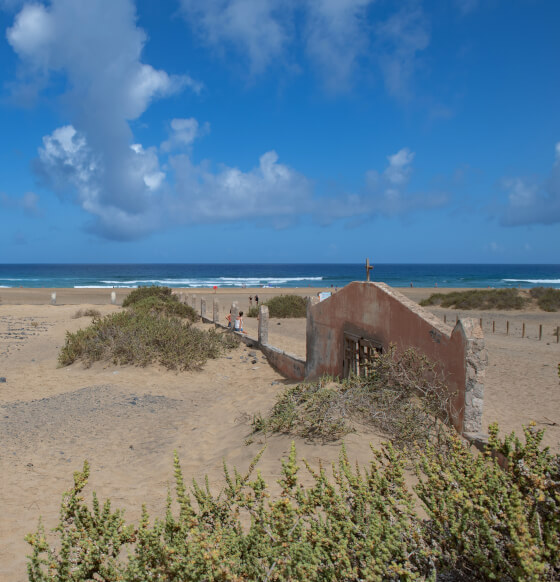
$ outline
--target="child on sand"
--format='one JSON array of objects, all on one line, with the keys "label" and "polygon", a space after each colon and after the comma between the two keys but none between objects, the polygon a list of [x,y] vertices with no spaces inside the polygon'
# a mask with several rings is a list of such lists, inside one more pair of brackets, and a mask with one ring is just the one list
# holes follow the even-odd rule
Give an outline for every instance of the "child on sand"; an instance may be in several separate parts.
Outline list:
[{"label": "child on sand", "polygon": [[243,332],[243,321],[242,317],[243,315],[243,311],[240,311],[238,316],[236,317],[234,326],[234,330],[239,332]]}]

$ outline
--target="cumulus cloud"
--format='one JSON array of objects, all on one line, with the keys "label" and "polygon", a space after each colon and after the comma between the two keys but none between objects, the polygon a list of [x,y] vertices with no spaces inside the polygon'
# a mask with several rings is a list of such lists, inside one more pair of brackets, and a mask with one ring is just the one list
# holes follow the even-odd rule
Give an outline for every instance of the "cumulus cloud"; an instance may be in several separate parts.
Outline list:
[{"label": "cumulus cloud", "polygon": [[170,124],[169,135],[169,139],[165,141],[161,144],[161,150],[167,152],[176,149],[187,148],[192,145],[196,138],[200,137],[208,133],[210,129],[208,122],[201,127],[196,119],[192,118],[187,119],[173,119]]},{"label": "cumulus cloud", "polygon": [[[139,118],[153,101],[175,93],[187,87],[197,92],[201,85],[187,75],[174,76],[141,62],[141,54],[147,36],[137,27],[134,4],[129,0],[99,0],[95,2],[77,2],[73,0],[54,0],[48,5],[37,3],[27,4],[18,12],[6,36],[21,62],[21,76],[35,81],[56,73],[66,76],[67,88],[60,100],[72,122],[45,137],[36,165],[37,171],[47,185],[62,195],[72,190],[76,199],[84,209],[95,215],[100,231],[109,232],[116,216],[127,216],[128,234],[132,232],[131,224],[142,224],[140,217],[151,210],[153,194],[164,181],[155,150],[130,147],[134,141],[128,121]],[[139,236],[146,231],[143,227],[138,230]]]},{"label": "cumulus cloud", "polygon": [[502,224],[510,226],[533,224],[553,224],[560,223],[560,142],[555,145],[555,157],[549,178],[543,183],[518,177],[506,178],[502,181],[502,186],[508,194],[508,202],[501,218]]},{"label": "cumulus cloud", "polygon": [[364,219],[376,216],[396,216],[444,206],[449,201],[446,192],[410,192],[408,186],[412,171],[412,164],[415,154],[407,148],[403,148],[393,155],[387,156],[388,164],[384,171],[380,173],[375,170],[370,170],[366,173],[364,189],[361,193],[347,193],[343,196],[322,199],[320,205],[317,205],[317,216],[322,223],[329,223],[338,218],[353,218],[358,217]]},{"label": "cumulus cloud", "polygon": [[276,222],[311,211],[313,189],[311,183],[306,177],[289,167],[278,162],[277,152],[269,151],[260,157],[258,166],[247,172],[235,168],[224,166],[214,173],[207,164],[193,165],[188,155],[179,155],[171,158],[170,163],[174,170],[177,196],[169,204],[175,217],[181,216],[185,220],[197,222],[214,222],[244,219],[266,218]]},{"label": "cumulus cloud", "polygon": [[[68,122],[44,136],[34,168],[41,182],[64,199],[75,201],[92,217],[87,229],[100,236],[120,240],[134,239],[171,226],[240,220],[263,220],[281,227],[305,214],[324,222],[347,218],[406,213],[443,203],[441,197],[408,192],[414,154],[407,147],[388,157],[388,165],[381,173],[371,170],[365,174],[363,191],[332,198],[315,196],[313,182],[288,164],[281,162],[275,150],[263,153],[254,167],[247,169],[192,160],[194,140],[209,132],[209,126],[189,117],[171,119],[167,138],[157,147],[148,147],[135,140],[128,122],[139,118],[154,101],[186,89],[197,92],[202,86],[187,75],[174,76],[141,61],[146,35],[136,24],[135,8],[131,0],[99,0],[90,3],[73,0],[52,0],[49,4],[29,3],[20,8],[6,37],[21,61],[21,74],[39,89],[42,81],[55,74],[65,77],[60,103]],[[199,23],[210,42],[224,41],[238,43],[254,62],[253,68],[259,71],[282,53],[293,31],[289,22],[297,9],[305,13],[305,50],[320,67],[331,62],[333,78],[343,81],[368,43],[364,11],[372,0],[307,0],[300,5],[291,0],[210,0],[205,3],[182,1],[183,10]],[[21,200],[24,210],[33,213],[38,207],[34,193]]]}]

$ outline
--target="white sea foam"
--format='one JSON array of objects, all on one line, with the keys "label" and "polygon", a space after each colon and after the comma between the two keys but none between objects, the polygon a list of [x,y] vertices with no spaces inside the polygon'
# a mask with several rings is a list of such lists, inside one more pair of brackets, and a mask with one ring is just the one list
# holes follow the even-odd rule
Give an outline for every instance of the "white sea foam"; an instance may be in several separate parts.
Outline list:
[{"label": "white sea foam", "polygon": [[504,282],[524,282],[534,284],[560,284],[560,279],[503,279]]},{"label": "white sea foam", "polygon": [[124,285],[121,284],[117,285],[76,285],[72,288],[97,289],[102,289],[123,288],[134,288],[137,286],[129,285]]},{"label": "white sea foam", "polygon": [[258,287],[262,285],[279,285],[297,281],[321,281],[324,277],[220,277],[214,278],[196,278],[174,279],[139,279],[126,281],[106,280],[100,281],[106,285],[115,286],[161,285],[172,285],[178,287],[201,287],[226,286],[241,287],[244,285],[247,287]]}]

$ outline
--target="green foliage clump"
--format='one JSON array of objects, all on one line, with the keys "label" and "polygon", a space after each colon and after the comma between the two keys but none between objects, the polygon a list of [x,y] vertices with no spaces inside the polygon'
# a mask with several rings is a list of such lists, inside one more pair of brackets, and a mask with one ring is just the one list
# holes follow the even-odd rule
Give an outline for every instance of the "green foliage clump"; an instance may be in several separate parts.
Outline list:
[{"label": "green foliage clump", "polygon": [[87,317],[100,318],[101,314],[99,310],[91,308],[87,309],[83,309],[85,310],[80,309],[76,311],[76,312],[73,316],[74,320],[82,317]]},{"label": "green foliage clump", "polygon": [[163,295],[159,296],[146,296],[131,304],[129,307],[138,313],[149,313],[155,315],[176,316],[193,322],[198,319],[198,315],[195,309],[188,305],[179,301],[177,297],[173,295]]},{"label": "green foliage clump", "polygon": [[247,474],[230,473],[224,465],[226,486],[220,494],[212,495],[207,481],[205,488],[194,482],[191,496],[187,493],[178,459],[175,455],[176,497],[179,508],[178,515],[173,515],[169,496],[165,519],[151,526],[145,510],[139,526],[132,531],[123,523],[121,513],[111,513],[110,508],[90,511],[82,501],[81,493],[87,478],[87,467],[75,477],[75,487],[65,496],[58,530],[62,543],[61,551],[47,546],[43,530],[26,538],[34,549],[28,565],[29,580],[36,582],[97,579],[130,581],[149,580],[170,581],[229,580],[326,580],[370,581],[435,579],[433,552],[423,538],[421,520],[415,515],[413,498],[404,481],[404,458],[389,445],[383,452],[374,451],[374,459],[365,470],[353,469],[343,449],[331,481],[324,469],[311,473],[313,484],[306,488],[299,482],[295,448],[293,444],[289,458],[283,462],[279,497],[271,501],[266,482],[259,474],[251,481],[255,460]]},{"label": "green foliage clump", "polygon": [[[272,498],[261,474],[251,477],[262,450],[245,476],[224,466],[226,486],[218,495],[212,493],[207,479],[203,487],[195,481],[189,495],[176,454],[174,462],[178,511],[174,514],[169,493],[165,518],[151,525],[145,509],[138,526],[126,525],[121,511],[112,511],[109,501],[101,509],[95,494],[91,511],[81,497],[90,471],[88,465],[74,476],[74,486],[63,498],[59,526],[54,530],[59,539],[50,545],[42,525],[26,538],[33,549],[27,565],[30,582],[110,580],[133,582],[148,580],[170,581],[227,580],[394,581],[398,580],[555,581],[560,575],[560,457],[541,447],[543,432],[525,428],[525,444],[513,434],[500,441],[497,427],[492,426],[488,453],[476,455],[456,436],[450,435],[446,447],[429,446],[420,456],[416,471],[418,482],[414,489],[422,506],[418,508],[403,476],[411,458],[389,444],[375,451],[368,468],[352,467],[343,448],[331,478],[322,467],[316,472],[306,463],[313,482],[307,487],[300,482],[294,444],[282,466],[279,495]],[[496,458],[501,457],[505,468],[499,466]]]},{"label": "green foliage clump", "polygon": [[271,298],[263,304],[268,305],[269,312],[269,316],[273,318],[304,318],[307,314],[307,302],[306,298],[296,295],[282,295]]},{"label": "green foliage clump", "polygon": [[298,384],[281,392],[275,405],[267,417],[256,416],[252,424],[255,431],[292,433],[307,438],[317,438],[327,441],[337,439],[353,430],[352,420],[373,425],[390,435],[395,444],[403,446],[432,439],[438,439],[450,424],[451,401],[452,397],[436,370],[435,365],[422,354],[410,349],[400,353],[392,347],[387,353],[379,355],[373,361],[366,376],[352,376],[342,381],[335,381],[327,376],[315,382]]},{"label": "green foliage clump", "polygon": [[111,314],[93,321],[92,325],[73,333],[67,332],[65,344],[61,349],[58,360],[61,366],[69,365],[80,358],[87,367],[96,361],[108,360],[116,364],[130,364],[142,366],[157,363],[169,369],[187,370],[200,368],[208,358],[216,358],[226,349],[236,344],[229,334],[218,333],[214,330],[202,331],[175,317],[158,316],[148,312],[130,310]]},{"label": "green foliage clump", "polygon": [[508,288],[507,289],[472,290],[457,292],[445,293],[437,293],[430,295],[430,297],[421,301],[419,305],[426,306],[439,305],[442,307],[468,310],[472,309],[485,310],[489,309],[504,310],[518,310],[522,309],[526,306],[527,301],[524,297],[520,295],[517,289]]},{"label": "green foliage clump", "polygon": [[259,307],[253,306],[249,308],[250,309],[246,312],[246,316],[249,317],[258,317],[259,313]]},{"label": "green foliage clump", "polygon": [[[439,549],[439,562],[444,567],[472,573],[471,580],[515,580],[532,581],[557,580],[560,570],[560,457],[551,455],[548,448],[540,448],[544,432],[535,430],[533,425],[525,429],[525,445],[513,433],[502,441],[498,439],[498,428],[494,424],[490,429],[489,451],[484,455],[474,456],[455,436],[451,452],[441,452],[430,446],[421,460],[420,471],[425,476],[415,488],[429,515],[428,534]],[[498,466],[497,458],[501,459],[505,469]]]},{"label": "green foliage clump", "polygon": [[172,289],[168,287],[156,286],[142,286],[144,287],[139,287],[128,294],[123,301],[123,307],[129,307],[148,297],[156,297],[162,299],[172,298]]},{"label": "green foliage clump", "polygon": [[560,289],[547,288],[543,287],[535,287],[530,290],[531,297],[535,299],[542,310],[549,312],[554,312],[560,310]]}]

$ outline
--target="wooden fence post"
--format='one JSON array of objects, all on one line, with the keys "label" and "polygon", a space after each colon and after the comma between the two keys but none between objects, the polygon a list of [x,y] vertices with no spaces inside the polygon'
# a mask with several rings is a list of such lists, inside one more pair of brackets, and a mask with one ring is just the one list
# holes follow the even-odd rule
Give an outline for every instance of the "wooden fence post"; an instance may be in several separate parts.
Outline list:
[{"label": "wooden fence post", "polygon": [[525,324],[523,321],[522,328],[522,338],[526,337],[525,336]]},{"label": "wooden fence post", "polygon": [[506,335],[509,335],[509,321],[510,320],[506,321]]},{"label": "wooden fence post", "polygon": [[495,321],[493,321],[492,326],[492,333],[495,333]]},{"label": "wooden fence post", "polygon": [[539,326],[539,340],[542,340],[542,327],[543,327],[541,323]]}]

